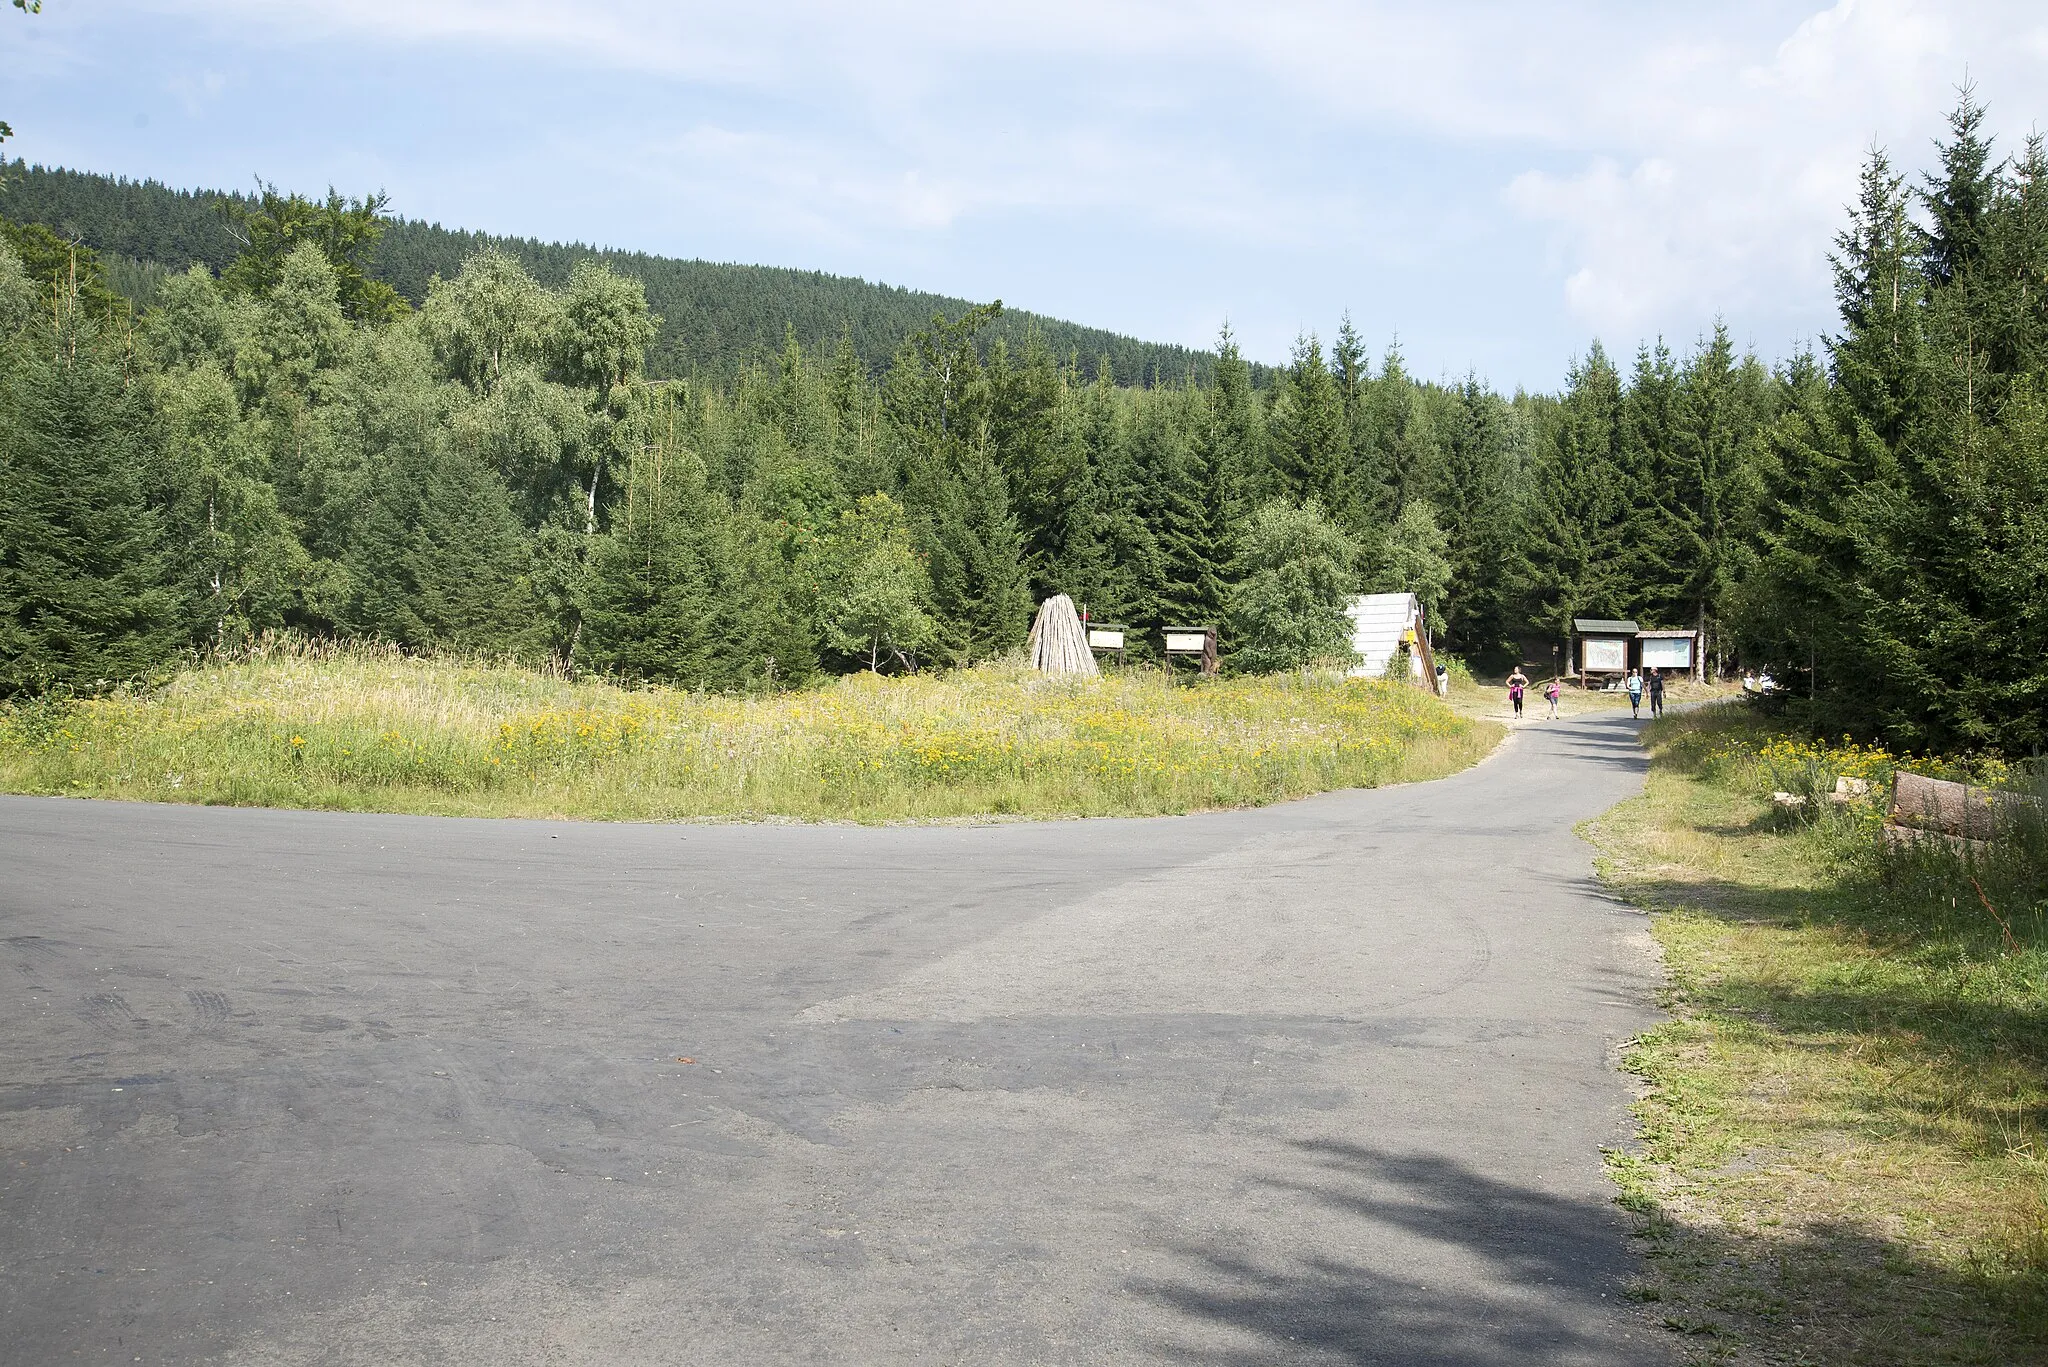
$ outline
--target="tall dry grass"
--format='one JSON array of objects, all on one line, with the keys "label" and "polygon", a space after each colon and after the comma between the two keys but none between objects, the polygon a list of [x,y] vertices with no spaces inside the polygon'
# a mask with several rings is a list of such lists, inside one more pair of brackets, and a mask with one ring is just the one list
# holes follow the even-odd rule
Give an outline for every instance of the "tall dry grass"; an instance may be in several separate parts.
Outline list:
[{"label": "tall dry grass", "polygon": [[887,821],[1006,815],[1057,816],[1166,813],[1271,802],[1325,790],[1434,777],[1471,763],[1493,746],[1500,729],[1462,717],[1409,687],[1318,675],[1181,684],[1152,671],[1066,681],[1003,666],[908,678],[853,676],[802,694],[743,697],[621,687],[497,664],[414,658],[374,647],[282,645],[187,670],[159,689],[86,700],[21,704],[0,712],[0,787],[16,792],[245,805],[610,819],[775,818]]}]

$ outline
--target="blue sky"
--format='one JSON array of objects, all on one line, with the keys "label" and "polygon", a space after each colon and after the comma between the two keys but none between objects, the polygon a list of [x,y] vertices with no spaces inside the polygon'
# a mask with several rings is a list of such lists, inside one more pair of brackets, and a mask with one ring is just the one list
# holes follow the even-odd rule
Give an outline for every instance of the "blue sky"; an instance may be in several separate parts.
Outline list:
[{"label": "blue sky", "polygon": [[1825,252],[1872,141],[1919,167],[1965,72],[1978,83],[2005,148],[2048,117],[2048,8],[2008,0],[1541,4],[1087,3],[717,6],[614,0],[568,5],[530,0],[48,0],[40,16],[0,10],[0,114],[16,127],[12,156],[193,186],[387,189],[397,212],[457,226],[719,259],[815,268],[1020,306],[1158,340],[1208,345],[1226,317],[1251,356],[1278,361],[1304,329],[1329,338],[1345,310],[1377,351],[1397,334],[1412,370],[1432,378],[1475,370],[1501,387],[1552,388],[1593,337],[1622,353],[1659,334],[1683,348],[1722,316],[1740,343],[1774,359],[1832,326]]}]

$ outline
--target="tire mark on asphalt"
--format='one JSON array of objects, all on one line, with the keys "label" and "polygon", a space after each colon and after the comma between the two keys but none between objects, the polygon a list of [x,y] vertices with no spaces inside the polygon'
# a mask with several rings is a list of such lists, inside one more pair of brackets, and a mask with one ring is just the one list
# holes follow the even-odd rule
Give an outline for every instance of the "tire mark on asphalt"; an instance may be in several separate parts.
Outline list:
[{"label": "tire mark on asphalt", "polygon": [[228,999],[224,993],[209,989],[192,989],[185,993],[187,1003],[193,1016],[193,1030],[203,1033],[213,1032],[225,1027],[231,1014]]},{"label": "tire mark on asphalt", "polygon": [[76,1011],[77,1016],[100,1033],[111,1035],[120,1033],[138,1023],[135,1013],[118,991],[92,994],[84,998]]}]

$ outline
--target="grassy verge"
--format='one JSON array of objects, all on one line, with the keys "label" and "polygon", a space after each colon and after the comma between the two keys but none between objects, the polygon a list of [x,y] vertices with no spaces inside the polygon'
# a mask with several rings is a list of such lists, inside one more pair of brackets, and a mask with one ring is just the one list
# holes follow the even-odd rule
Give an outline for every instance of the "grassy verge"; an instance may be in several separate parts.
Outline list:
[{"label": "grassy verge", "polygon": [[[2048,1361],[2048,951],[2038,868],[1963,868],[1944,855],[1883,856],[1874,837],[1890,756],[1784,741],[1741,706],[1665,720],[1645,733],[1654,758],[1645,794],[1591,825],[1611,885],[1649,911],[1669,968],[1671,1021],[1634,1044],[1627,1065],[1643,1079],[1641,1150],[1610,1162],[1653,1257],[1641,1291],[1685,1337],[1693,1361],[1761,1363],[2009,1364]],[[1803,822],[1772,807],[1769,792],[1830,784],[1838,772],[1862,773],[1878,781],[1870,804],[1808,807],[1820,817]]]},{"label": "grassy verge", "polygon": [[0,790],[163,801],[462,814],[620,819],[775,818],[887,821],[969,817],[1157,814],[1272,802],[1326,790],[1439,777],[1478,760],[1499,740],[1500,728],[1459,716],[1416,690],[1385,683],[1296,676],[1180,685],[1149,671],[1071,682],[998,667],[918,678],[852,677],[804,694],[747,698],[619,688],[512,668],[415,659],[373,649],[274,650],[241,662],[195,667],[154,692],[0,709]]}]

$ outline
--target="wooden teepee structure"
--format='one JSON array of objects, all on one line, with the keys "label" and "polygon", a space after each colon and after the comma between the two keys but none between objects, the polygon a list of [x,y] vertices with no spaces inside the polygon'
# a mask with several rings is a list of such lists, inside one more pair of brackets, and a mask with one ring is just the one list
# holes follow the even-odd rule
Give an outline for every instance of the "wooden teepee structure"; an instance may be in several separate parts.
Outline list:
[{"label": "wooden teepee structure", "polygon": [[1030,632],[1028,646],[1031,666],[1044,673],[1095,675],[1098,669],[1077,611],[1070,597],[1060,593],[1042,604]]}]

